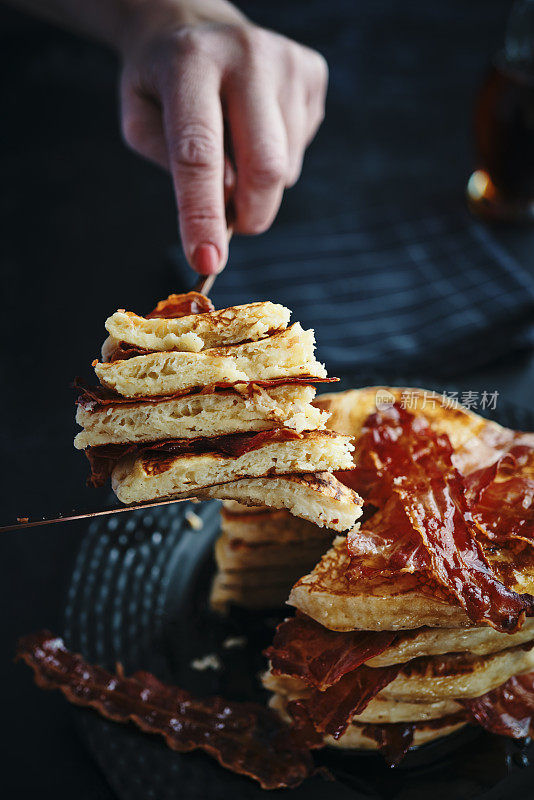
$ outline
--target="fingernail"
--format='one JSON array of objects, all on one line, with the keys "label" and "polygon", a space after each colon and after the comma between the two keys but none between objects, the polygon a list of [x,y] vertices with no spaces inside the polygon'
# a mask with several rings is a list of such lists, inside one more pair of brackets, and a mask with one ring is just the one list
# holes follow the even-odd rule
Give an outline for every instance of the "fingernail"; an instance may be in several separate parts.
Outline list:
[{"label": "fingernail", "polygon": [[216,247],[210,243],[201,243],[196,248],[193,254],[193,264],[194,268],[199,274],[208,275],[218,273],[220,269],[220,256]]}]

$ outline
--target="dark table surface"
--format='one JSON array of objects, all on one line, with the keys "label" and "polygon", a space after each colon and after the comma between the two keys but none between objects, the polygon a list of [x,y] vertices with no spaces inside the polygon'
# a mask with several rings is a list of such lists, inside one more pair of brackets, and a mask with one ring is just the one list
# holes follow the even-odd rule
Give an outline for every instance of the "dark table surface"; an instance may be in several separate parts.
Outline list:
[{"label": "dark table surface", "polygon": [[[90,375],[89,364],[98,353],[105,317],[118,306],[144,311],[155,300],[179,288],[167,253],[177,239],[174,203],[168,177],[126,150],[118,132],[114,57],[99,47],[3,8],[0,12],[0,53],[2,121],[1,171],[3,184],[1,254],[3,354],[2,429],[2,519],[87,503],[84,459],[71,447],[75,429],[69,380],[76,374]],[[326,122],[308,154],[301,182],[286,195],[277,225],[383,202],[400,203],[432,197],[453,197],[461,205],[465,183],[472,167],[470,120],[473,97],[492,53],[500,46],[509,0],[449,0],[447,4],[396,0],[303,0],[262,2],[242,3],[252,18],[320,49],[330,61],[331,81]],[[45,626],[60,631],[65,590],[85,526],[78,522],[0,537],[0,604],[3,609],[0,648],[0,678],[4,740],[0,751],[4,769],[1,774],[8,797],[109,798],[114,796],[76,736],[69,707],[59,697],[36,690],[26,669],[11,662],[17,636]],[[469,377],[470,390],[492,389],[521,405],[532,406],[534,360],[525,355],[502,360]],[[534,236],[528,229],[500,229],[496,235],[532,273]],[[249,248],[262,248],[262,238],[249,241]]]}]

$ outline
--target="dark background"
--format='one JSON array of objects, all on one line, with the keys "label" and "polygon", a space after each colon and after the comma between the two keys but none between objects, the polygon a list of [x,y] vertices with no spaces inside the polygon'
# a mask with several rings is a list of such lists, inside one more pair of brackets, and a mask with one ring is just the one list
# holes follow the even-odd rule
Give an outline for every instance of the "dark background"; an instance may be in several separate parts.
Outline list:
[{"label": "dark background", "polygon": [[[97,502],[84,487],[86,460],[73,450],[73,395],[68,383],[75,374],[90,375],[90,363],[98,354],[105,317],[119,306],[145,313],[161,297],[179,288],[168,252],[177,239],[174,202],[168,177],[125,149],[120,139],[115,84],[117,65],[112,54],[102,48],[2,7],[0,11],[2,230],[1,239],[2,325],[2,520]],[[330,61],[331,79],[326,122],[309,152],[300,184],[288,192],[276,225],[327,216],[381,202],[404,203],[430,196],[463,199],[464,185],[473,165],[470,126],[473,97],[491,56],[500,46],[510,0],[449,0],[445,3],[426,0],[273,0],[239,4],[253,19],[319,49]],[[81,523],[0,535],[0,605],[3,611],[0,663],[4,741],[0,750],[9,797],[112,798],[111,792],[78,739],[66,703],[33,687],[28,670],[11,662],[17,636],[44,626],[61,631],[63,599],[74,557],[85,529]],[[533,359],[523,356],[495,364],[473,376],[469,388],[488,387],[523,405],[531,405],[534,377]],[[496,235],[532,273],[534,235],[526,229],[502,229]],[[262,238],[248,241],[249,248],[262,248]]]}]

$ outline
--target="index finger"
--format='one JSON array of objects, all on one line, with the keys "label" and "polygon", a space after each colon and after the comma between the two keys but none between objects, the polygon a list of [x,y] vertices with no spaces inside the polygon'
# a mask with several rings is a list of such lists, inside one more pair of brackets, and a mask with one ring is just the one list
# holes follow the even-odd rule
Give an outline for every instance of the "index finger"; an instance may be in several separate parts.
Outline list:
[{"label": "index finger", "polygon": [[218,72],[205,64],[191,60],[176,86],[167,95],[163,109],[163,119],[170,166],[178,208],[180,233],[185,254],[192,268],[204,275],[220,271],[227,261],[227,240],[224,197],[224,167],[223,118],[219,91],[220,85]]}]

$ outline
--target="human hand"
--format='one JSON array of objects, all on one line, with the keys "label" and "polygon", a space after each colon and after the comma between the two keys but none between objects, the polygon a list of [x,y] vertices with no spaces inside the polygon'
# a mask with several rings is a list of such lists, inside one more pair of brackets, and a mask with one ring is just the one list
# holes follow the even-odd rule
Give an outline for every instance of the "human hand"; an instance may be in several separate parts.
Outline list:
[{"label": "human hand", "polygon": [[[225,266],[228,252],[224,183],[233,195],[234,231],[247,234],[261,233],[271,225],[279,209],[284,188],[294,185],[300,174],[304,152],[323,119],[328,70],[323,56],[278,34],[252,25],[236,8],[222,0],[153,0],[141,4],[122,31],[120,45],[124,63],[121,82],[122,125],[124,139],[134,150],[171,171],[176,196],[181,236],[185,254],[192,267],[201,274],[217,273]],[[228,134],[231,160],[225,157],[225,126]]]}]

